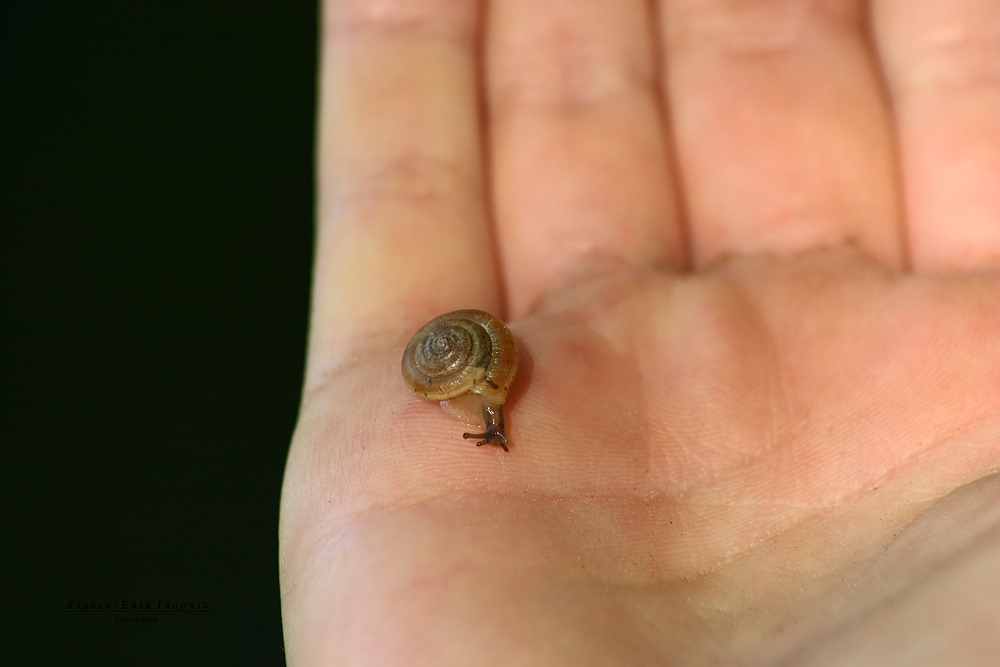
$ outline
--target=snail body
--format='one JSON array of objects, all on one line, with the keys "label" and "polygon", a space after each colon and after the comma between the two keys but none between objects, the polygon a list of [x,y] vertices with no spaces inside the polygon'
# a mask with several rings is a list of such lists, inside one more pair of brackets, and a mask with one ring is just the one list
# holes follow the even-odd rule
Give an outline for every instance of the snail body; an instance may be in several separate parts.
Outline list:
[{"label": "snail body", "polygon": [[512,334],[503,322],[489,313],[477,310],[459,310],[442,315],[428,322],[412,337],[403,354],[402,365],[403,378],[412,391],[422,398],[440,401],[445,412],[457,419],[472,425],[485,424],[486,432],[478,434],[464,433],[465,438],[483,438],[477,445],[486,444],[496,439],[506,452],[509,439],[506,434],[502,408],[516,374],[518,359],[517,346]]}]

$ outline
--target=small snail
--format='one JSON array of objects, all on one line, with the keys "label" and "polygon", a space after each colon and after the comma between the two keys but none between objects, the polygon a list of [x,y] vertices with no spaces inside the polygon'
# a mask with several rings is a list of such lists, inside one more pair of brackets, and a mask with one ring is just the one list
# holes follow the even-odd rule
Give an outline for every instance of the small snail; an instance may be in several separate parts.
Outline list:
[{"label": "small snail", "polygon": [[497,439],[505,451],[509,451],[502,406],[516,374],[518,359],[517,346],[511,333],[502,321],[490,314],[480,310],[458,310],[435,318],[422,327],[412,338],[405,349],[402,360],[403,378],[412,391],[422,398],[441,401],[441,407],[451,416],[470,425],[485,423],[486,432],[477,434],[465,433],[463,438],[482,438],[477,447]]}]

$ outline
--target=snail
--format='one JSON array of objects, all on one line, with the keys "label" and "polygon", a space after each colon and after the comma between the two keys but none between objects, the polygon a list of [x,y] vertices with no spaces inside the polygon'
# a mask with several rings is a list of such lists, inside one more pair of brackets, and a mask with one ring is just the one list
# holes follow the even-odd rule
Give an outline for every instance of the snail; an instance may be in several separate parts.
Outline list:
[{"label": "snail", "polygon": [[485,424],[485,433],[464,433],[463,438],[482,438],[476,445],[480,446],[496,440],[505,451],[509,451],[502,406],[505,401],[517,370],[518,354],[516,343],[511,333],[504,323],[489,313],[477,310],[459,310],[439,316],[427,323],[412,337],[404,352],[402,360],[402,375],[409,388],[420,397],[441,402],[442,409],[452,417],[471,425]]}]

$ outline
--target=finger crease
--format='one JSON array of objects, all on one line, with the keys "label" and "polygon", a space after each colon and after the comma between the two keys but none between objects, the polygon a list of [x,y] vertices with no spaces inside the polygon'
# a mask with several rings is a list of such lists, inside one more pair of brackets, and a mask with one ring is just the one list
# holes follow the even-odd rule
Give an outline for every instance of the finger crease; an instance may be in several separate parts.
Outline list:
[{"label": "finger crease", "polygon": [[389,202],[400,203],[424,210],[453,206],[455,195],[467,192],[478,192],[479,185],[469,171],[458,166],[452,161],[422,154],[411,153],[402,155],[368,171],[353,165],[349,173],[333,177],[332,204],[337,216],[351,210],[373,208]]}]

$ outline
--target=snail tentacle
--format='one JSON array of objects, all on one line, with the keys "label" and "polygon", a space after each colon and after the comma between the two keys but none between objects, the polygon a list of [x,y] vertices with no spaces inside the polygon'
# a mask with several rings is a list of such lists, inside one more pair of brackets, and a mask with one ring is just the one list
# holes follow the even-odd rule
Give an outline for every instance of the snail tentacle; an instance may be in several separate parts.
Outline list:
[{"label": "snail tentacle", "polygon": [[486,405],[484,408],[484,415],[487,424],[487,428],[486,432],[477,434],[467,433],[463,433],[463,438],[484,438],[475,444],[478,446],[490,443],[494,438],[500,439],[500,445],[505,451],[509,451],[508,447],[509,439],[505,432],[505,420],[501,406]]}]

